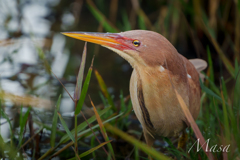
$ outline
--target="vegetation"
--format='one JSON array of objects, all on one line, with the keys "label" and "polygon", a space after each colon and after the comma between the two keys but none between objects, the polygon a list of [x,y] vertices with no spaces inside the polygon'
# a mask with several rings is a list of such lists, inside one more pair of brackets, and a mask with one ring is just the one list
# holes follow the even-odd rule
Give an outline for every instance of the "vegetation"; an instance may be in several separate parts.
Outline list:
[{"label": "vegetation", "polygon": [[[3,14],[1,29],[7,33],[6,39],[0,39],[0,49],[2,53],[0,60],[0,66],[8,62],[13,67],[17,64],[15,54],[24,54],[20,47],[15,46],[25,36],[29,38],[33,44],[34,52],[37,56],[37,61],[34,65],[22,63],[18,64],[19,70],[10,76],[0,75],[0,106],[1,117],[0,126],[1,132],[4,125],[8,125],[10,132],[7,140],[0,134],[0,158],[23,159],[27,157],[34,159],[49,159],[55,157],[63,159],[124,159],[134,149],[131,159],[147,159],[147,154],[156,159],[236,159],[240,159],[240,138],[239,134],[240,96],[240,1],[204,1],[196,0],[192,1],[180,0],[162,1],[154,0],[150,1],[136,0],[129,1],[107,0],[96,0],[76,1],[71,4],[64,0],[52,4],[45,2],[49,10],[49,15],[43,17],[51,23],[50,30],[53,31],[43,38],[44,46],[37,42],[38,35],[31,30],[26,34],[22,26],[25,16],[22,9],[25,4],[21,0],[16,2],[17,14]],[[53,54],[51,48],[54,42],[54,35],[58,37],[60,32],[74,30],[108,32],[119,32],[133,29],[151,30],[162,34],[175,46],[179,52],[188,58],[198,57],[208,61],[208,68],[205,72],[206,80],[201,83],[202,93],[200,114],[196,122],[198,127],[189,128],[187,145],[185,150],[176,150],[176,139],[169,139],[163,137],[154,144],[154,148],[149,148],[143,141],[139,140],[141,133],[141,128],[133,112],[128,91],[128,83],[131,70],[126,62],[98,46],[88,47],[86,43],[80,59],[79,51],[83,49],[82,42],[67,38],[66,47],[71,54],[67,65],[64,74],[59,76],[53,70],[53,63],[58,54]],[[19,95],[6,91],[9,86],[4,86],[4,79],[19,83],[24,90],[24,94]],[[200,135],[204,136],[210,151],[206,152],[202,149],[198,151],[197,139]],[[67,116],[61,111],[61,107],[68,108],[72,103],[74,107],[73,116]],[[10,25],[13,18],[18,20],[17,29],[12,30]],[[75,20],[69,25],[66,20],[70,14]],[[45,81],[35,84],[38,77],[44,77]],[[61,104],[67,96],[72,102]],[[47,96],[51,89],[55,92],[54,96]],[[75,84],[74,90],[69,89],[68,85]],[[3,11],[4,5],[0,1],[0,6]],[[56,67],[62,67],[60,61]],[[9,108],[14,115],[9,115]],[[22,78],[24,73],[28,78]],[[72,125],[68,125],[69,118]],[[39,92],[45,88],[45,92]],[[85,68],[89,69],[86,74]],[[73,75],[77,77],[72,80]],[[181,97],[178,98],[181,104]]]}]

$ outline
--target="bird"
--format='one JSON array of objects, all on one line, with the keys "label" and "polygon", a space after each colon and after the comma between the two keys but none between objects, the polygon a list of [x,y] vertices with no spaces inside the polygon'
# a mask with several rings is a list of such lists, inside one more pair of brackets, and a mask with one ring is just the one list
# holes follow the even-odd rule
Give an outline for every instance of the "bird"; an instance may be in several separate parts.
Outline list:
[{"label": "bird", "polygon": [[194,120],[197,119],[200,109],[200,103],[201,91],[199,79],[204,77],[200,72],[207,67],[207,63],[201,59],[187,59],[179,53],[173,45],[162,35],[156,32],[145,30],[131,30],[126,32],[114,33],[86,32],[63,32],[64,35],[77,39],[101,45],[115,52],[127,61],[132,66],[133,70],[130,80],[130,95],[134,111],[142,126],[144,136],[148,146],[152,146],[155,140],[159,137],[176,137],[182,134],[182,138],[179,139],[178,146],[182,147],[186,140],[185,131],[189,124],[181,108],[176,96],[174,89],[179,93],[187,106]]}]

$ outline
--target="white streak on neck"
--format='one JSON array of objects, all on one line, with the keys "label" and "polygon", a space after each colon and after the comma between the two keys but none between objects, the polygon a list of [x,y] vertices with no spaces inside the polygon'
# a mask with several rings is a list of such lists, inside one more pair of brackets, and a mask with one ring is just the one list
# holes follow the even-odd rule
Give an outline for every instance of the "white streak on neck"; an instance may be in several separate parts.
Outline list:
[{"label": "white streak on neck", "polygon": [[163,66],[160,66],[159,68],[160,72],[163,72],[165,70]]}]

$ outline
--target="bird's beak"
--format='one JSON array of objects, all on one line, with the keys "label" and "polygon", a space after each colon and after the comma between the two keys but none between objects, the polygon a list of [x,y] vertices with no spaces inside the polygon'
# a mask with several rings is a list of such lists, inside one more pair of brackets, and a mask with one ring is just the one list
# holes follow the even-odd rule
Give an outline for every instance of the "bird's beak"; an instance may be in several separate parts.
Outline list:
[{"label": "bird's beak", "polygon": [[88,32],[65,32],[61,33],[63,34],[70,37],[81,40],[89,42],[98,44],[103,46],[108,47],[114,48],[122,51],[126,49],[130,49],[129,50],[133,49],[129,44],[129,42],[128,41],[132,40],[131,39],[124,37],[117,33],[106,33]]}]

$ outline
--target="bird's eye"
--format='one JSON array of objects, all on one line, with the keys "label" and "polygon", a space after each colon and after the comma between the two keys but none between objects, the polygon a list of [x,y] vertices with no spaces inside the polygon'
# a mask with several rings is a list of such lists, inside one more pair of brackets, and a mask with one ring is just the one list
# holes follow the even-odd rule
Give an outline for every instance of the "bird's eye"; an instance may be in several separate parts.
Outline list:
[{"label": "bird's eye", "polygon": [[132,42],[134,46],[138,47],[139,45],[140,47],[140,41],[138,40],[133,40],[133,42]]}]

